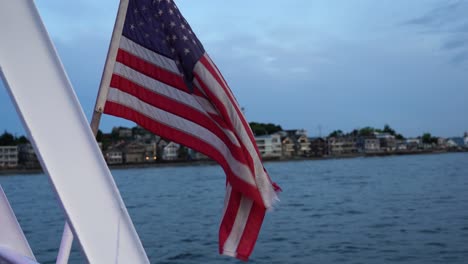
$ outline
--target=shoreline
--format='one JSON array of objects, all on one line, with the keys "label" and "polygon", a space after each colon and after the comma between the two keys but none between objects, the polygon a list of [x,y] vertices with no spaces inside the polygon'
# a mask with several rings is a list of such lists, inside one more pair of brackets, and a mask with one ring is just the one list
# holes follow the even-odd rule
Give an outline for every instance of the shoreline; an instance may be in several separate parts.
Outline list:
[{"label": "shoreline", "polygon": [[[454,151],[442,150],[436,151],[430,150],[432,151],[422,151],[400,152],[363,153],[354,153],[350,154],[329,156],[311,157],[300,157],[272,159],[263,159],[263,163],[276,162],[283,162],[317,160],[324,160],[343,159],[358,158],[362,157],[364,158],[393,156],[418,155],[444,154],[451,153],[467,153],[468,150],[460,150]],[[191,161],[167,161],[152,163],[115,164],[108,166],[110,170],[141,169],[147,168],[168,167],[196,166],[217,165],[217,162],[210,160],[193,160]],[[0,169],[0,177],[7,176],[26,175],[43,174],[43,170],[40,168],[16,168],[12,169]]]}]

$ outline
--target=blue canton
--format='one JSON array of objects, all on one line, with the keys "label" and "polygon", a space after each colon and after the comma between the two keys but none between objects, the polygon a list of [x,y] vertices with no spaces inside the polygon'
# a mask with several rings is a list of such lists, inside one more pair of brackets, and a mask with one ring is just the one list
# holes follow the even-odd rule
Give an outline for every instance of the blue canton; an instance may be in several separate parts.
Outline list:
[{"label": "blue canton", "polygon": [[205,52],[204,48],[195,35],[187,22],[175,4],[172,0],[130,0],[123,29],[123,35],[142,46],[159,54],[174,60],[183,74],[187,84],[193,81],[193,69],[196,63]]}]

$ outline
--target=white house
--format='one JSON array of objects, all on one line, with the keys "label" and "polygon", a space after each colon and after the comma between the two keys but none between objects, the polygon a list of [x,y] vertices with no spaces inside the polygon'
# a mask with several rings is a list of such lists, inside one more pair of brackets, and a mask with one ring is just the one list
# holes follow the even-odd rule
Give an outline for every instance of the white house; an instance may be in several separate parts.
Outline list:
[{"label": "white house", "polygon": [[121,150],[115,149],[111,149],[107,151],[106,151],[104,156],[107,163],[107,164],[111,165],[112,164],[122,164],[123,162],[123,154]]},{"label": "white house", "polygon": [[0,167],[13,168],[18,166],[18,147],[16,146],[0,146]]},{"label": "white house", "polygon": [[178,151],[180,147],[180,145],[176,143],[172,142],[168,143],[163,149],[162,160],[176,160],[178,157]]},{"label": "white house", "polygon": [[260,153],[263,158],[280,158],[282,154],[281,134],[273,134],[271,135],[267,135],[259,136],[255,137],[256,142]]}]

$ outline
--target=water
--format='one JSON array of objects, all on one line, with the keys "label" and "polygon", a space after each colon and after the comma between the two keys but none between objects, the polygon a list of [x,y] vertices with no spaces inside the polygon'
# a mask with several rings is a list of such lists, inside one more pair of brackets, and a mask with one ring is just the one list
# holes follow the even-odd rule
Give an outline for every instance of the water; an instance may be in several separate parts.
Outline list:
[{"label": "water", "polygon": [[[427,155],[311,161],[265,163],[272,177],[283,187],[280,204],[275,212],[268,213],[250,263],[468,263],[468,153]],[[237,263],[241,261],[217,255],[217,233],[224,195],[224,174],[218,166],[190,166],[138,169],[114,170],[113,174],[148,255],[152,263]],[[54,263],[61,237],[64,221],[47,178],[43,175],[0,176],[0,182],[8,196],[37,258],[42,263]],[[70,263],[83,263],[84,260],[75,242]]]}]

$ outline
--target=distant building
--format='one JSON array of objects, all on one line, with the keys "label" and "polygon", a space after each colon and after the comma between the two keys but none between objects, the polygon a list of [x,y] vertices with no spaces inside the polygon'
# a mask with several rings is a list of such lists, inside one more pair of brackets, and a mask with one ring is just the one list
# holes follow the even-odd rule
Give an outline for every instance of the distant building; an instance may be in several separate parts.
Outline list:
[{"label": "distant building", "polygon": [[380,139],[373,137],[369,136],[371,137],[360,137],[358,138],[356,143],[358,151],[364,153],[376,153],[381,151]]},{"label": "distant building", "polygon": [[124,160],[123,157],[123,153],[121,150],[117,149],[108,149],[108,150],[104,152],[104,157],[107,163],[107,164],[112,165],[118,164],[122,164]]},{"label": "distant building", "polygon": [[133,142],[126,144],[123,148],[124,159],[125,163],[143,163],[146,161],[145,157],[146,159],[145,153],[146,155],[146,149],[145,145],[139,143]]},{"label": "distant building", "polygon": [[465,147],[467,147],[468,149],[468,132],[465,132],[464,135],[464,143]]},{"label": "distant building", "polygon": [[308,138],[308,139],[310,143],[310,156],[315,157],[322,157],[326,155],[327,155],[328,149],[327,142],[324,138],[318,137],[314,138]]},{"label": "distant building", "polygon": [[285,158],[289,158],[294,156],[295,154],[295,145],[292,139],[288,136],[283,136],[281,137],[282,153],[282,157]]},{"label": "distant building", "polygon": [[180,145],[176,143],[172,142],[170,142],[163,148],[162,159],[165,160],[177,160],[178,158],[178,151],[180,147]]},{"label": "distant building", "polygon": [[119,138],[131,138],[132,136],[132,129],[123,127],[115,127],[112,129],[112,133],[116,133],[117,134]]},{"label": "distant building", "polygon": [[307,132],[307,131],[303,129],[300,129],[296,130],[287,130],[279,132],[282,135],[284,135],[290,138],[294,145],[295,155],[296,156],[309,156],[310,154],[310,143],[308,139]]},{"label": "distant building", "polygon": [[195,160],[209,160],[211,159],[207,156],[203,154],[192,149],[188,149],[188,154],[190,158],[188,159]]},{"label": "distant building", "polygon": [[383,151],[392,152],[396,150],[396,141],[395,136],[391,135],[387,133],[381,133],[376,135],[376,138],[379,139],[380,147],[381,150]]},{"label": "distant building", "polygon": [[396,150],[399,151],[404,151],[408,150],[407,146],[406,141],[401,139],[399,141],[397,138],[396,143]]},{"label": "distant building", "polygon": [[27,168],[37,168],[41,167],[34,149],[30,143],[26,143],[28,144],[22,144],[18,146],[18,163]]},{"label": "distant building", "polygon": [[453,138],[448,138],[446,143],[449,148],[453,148],[458,149],[464,148],[465,146],[464,138],[460,137],[451,137]]},{"label": "distant building", "polygon": [[7,168],[16,168],[18,165],[18,147],[16,146],[0,146],[0,167]]},{"label": "distant building", "polygon": [[329,138],[328,139],[328,143],[329,155],[336,156],[343,155],[347,155],[354,154],[358,152],[356,139],[353,137],[331,137]]},{"label": "distant building", "polygon": [[420,138],[408,138],[405,140],[406,144],[408,150],[417,150],[421,145],[422,147],[422,142]]},{"label": "distant building", "polygon": [[256,136],[255,139],[257,145],[260,153],[263,158],[281,158],[282,154],[282,150],[281,135],[279,134],[274,134],[270,135]]}]

